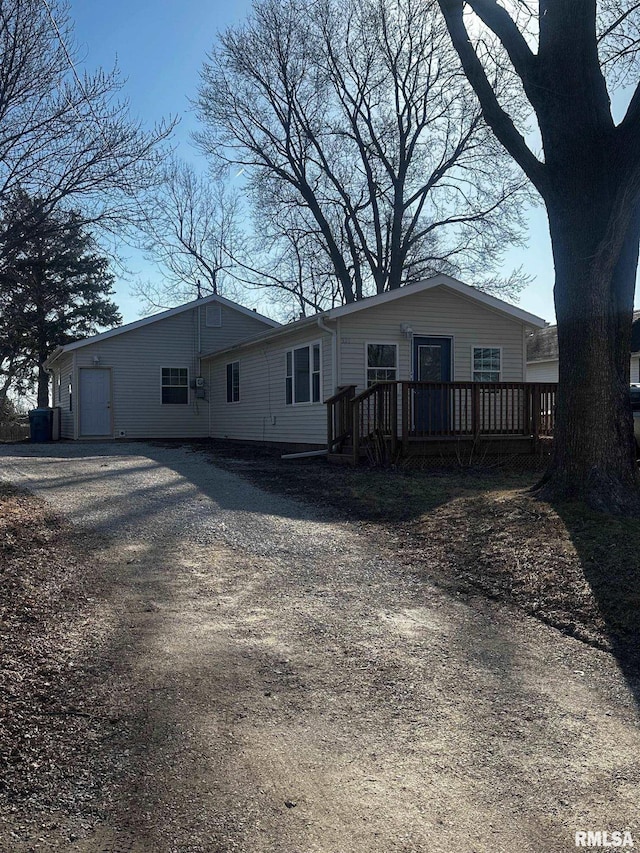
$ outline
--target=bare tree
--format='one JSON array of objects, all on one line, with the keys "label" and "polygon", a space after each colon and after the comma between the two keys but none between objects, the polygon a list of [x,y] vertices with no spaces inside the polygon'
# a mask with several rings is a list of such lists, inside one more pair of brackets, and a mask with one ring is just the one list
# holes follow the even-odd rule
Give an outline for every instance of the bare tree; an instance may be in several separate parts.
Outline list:
[{"label": "bare tree", "polygon": [[[591,505],[611,511],[640,509],[640,480],[636,463],[629,398],[629,360],[632,316],[640,235],[640,86],[638,82],[640,3],[560,0],[513,4],[513,16],[495,0],[439,0],[454,44],[488,123],[498,139],[526,174],[546,204],[555,265],[555,294],[559,351],[559,393],[553,460],[541,487],[544,496],[585,499]],[[497,38],[537,121],[542,139],[542,158],[528,146],[521,128],[492,85],[492,57],[483,47],[486,32]],[[636,86],[624,118],[616,125],[612,116],[609,86],[633,80]]]},{"label": "bare tree", "polygon": [[247,263],[239,264],[236,277],[243,273],[242,283],[257,290],[268,289],[271,301],[279,305],[288,319],[297,319],[343,303],[342,294],[318,227],[307,209],[298,202],[291,204],[273,204],[274,195],[263,203],[256,205],[253,226],[254,236],[249,247],[250,269]]},{"label": "bare tree", "polygon": [[468,84],[460,72],[435,1],[415,4],[407,0],[351,0],[346,4],[328,0],[302,5],[296,0],[260,0],[247,24],[226,31],[204,70],[198,105],[206,129],[197,138],[205,151],[246,168],[250,191],[273,222],[297,205],[328,258],[343,301],[350,302],[374,292],[383,292],[442,268],[492,278],[505,246],[519,239],[522,175],[511,167],[484,124]]},{"label": "bare tree", "polygon": [[148,257],[159,265],[164,273],[163,284],[139,284],[136,292],[152,307],[166,307],[206,293],[234,295],[234,280],[231,274],[235,263],[234,258],[243,256],[245,238],[241,225],[242,211],[238,193],[230,189],[223,177],[198,175],[192,166],[174,159],[164,168],[162,182],[145,201],[146,217],[140,226],[143,237],[142,246]]},{"label": "bare tree", "polygon": [[149,132],[129,117],[127,102],[117,100],[122,84],[117,71],[80,75],[76,68],[76,52],[65,0],[3,0],[0,4],[0,202],[18,187],[40,200],[41,210],[34,209],[33,214],[38,220],[60,205],[82,209],[86,222],[114,228],[138,219],[140,212],[136,193],[156,182],[158,165],[163,158],[158,146],[171,133],[172,123],[164,123]]}]

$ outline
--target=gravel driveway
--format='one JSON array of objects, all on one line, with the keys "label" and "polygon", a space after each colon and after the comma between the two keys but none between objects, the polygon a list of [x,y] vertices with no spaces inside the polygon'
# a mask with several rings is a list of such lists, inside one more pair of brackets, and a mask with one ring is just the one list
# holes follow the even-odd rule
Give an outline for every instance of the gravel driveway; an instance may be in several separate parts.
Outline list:
[{"label": "gravel driveway", "polygon": [[106,650],[102,692],[96,697],[109,715],[128,722],[110,746],[121,775],[103,789],[109,819],[83,825],[62,839],[53,828],[39,849],[120,853],[124,851],[280,853],[542,853],[575,850],[575,831],[631,831],[639,846],[638,798],[640,739],[637,708],[614,659],[513,612],[480,600],[466,603],[425,584],[401,558],[402,544],[352,524],[336,524],[315,508],[263,492],[190,449],[141,444],[65,444],[0,446],[0,477],[34,490],[85,532],[102,582],[108,576],[110,593],[89,631],[101,632]]}]

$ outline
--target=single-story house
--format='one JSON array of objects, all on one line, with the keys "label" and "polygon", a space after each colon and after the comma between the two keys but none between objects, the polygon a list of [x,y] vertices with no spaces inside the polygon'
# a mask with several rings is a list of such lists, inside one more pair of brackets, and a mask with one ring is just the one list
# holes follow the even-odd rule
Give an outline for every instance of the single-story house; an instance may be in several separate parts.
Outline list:
[{"label": "single-story house", "polygon": [[60,436],[65,439],[206,437],[210,431],[209,393],[202,372],[202,354],[224,349],[247,338],[280,325],[276,322],[221,296],[209,296],[151,316],[57,348],[43,364],[52,376],[52,404],[60,409]]},{"label": "single-story house", "polygon": [[341,387],[353,386],[356,395],[378,380],[409,380],[447,382],[525,382],[526,336],[531,329],[544,327],[544,321],[521,309],[443,274],[262,333],[255,338],[205,356],[211,399],[211,436],[253,441],[322,446],[327,444],[327,412],[323,403]]},{"label": "single-story house", "polygon": [[[531,332],[527,342],[527,380],[531,382],[558,382],[558,351],[557,326],[553,325]],[[633,311],[632,334],[630,360],[630,381],[634,383],[640,382],[640,311]]]},{"label": "single-story house", "polygon": [[357,395],[379,380],[481,383],[524,383],[526,378],[526,345],[530,331],[544,328],[545,320],[446,275],[437,276],[281,326],[222,297],[212,296],[55,350],[44,365],[54,374],[54,404],[63,410],[61,436],[68,438],[216,437],[308,448],[327,446],[327,400],[346,385]]}]

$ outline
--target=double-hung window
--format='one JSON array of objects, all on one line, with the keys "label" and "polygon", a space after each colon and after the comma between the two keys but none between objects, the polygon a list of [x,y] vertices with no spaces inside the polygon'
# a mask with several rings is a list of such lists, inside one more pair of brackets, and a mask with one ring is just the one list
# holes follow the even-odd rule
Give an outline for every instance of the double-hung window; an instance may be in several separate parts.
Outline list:
[{"label": "double-hung window", "polygon": [[499,382],[501,377],[501,348],[497,347],[473,347],[472,354],[472,378],[474,382]]},{"label": "double-hung window", "polygon": [[227,403],[232,403],[239,402],[240,398],[240,373],[239,360],[226,365],[227,399]]},{"label": "double-hung window", "polygon": [[311,344],[289,350],[286,354],[285,400],[287,405],[291,405],[303,403],[315,403],[320,402],[321,392],[321,347],[319,341]]},{"label": "double-hung window", "polygon": [[381,381],[395,381],[397,376],[398,346],[394,343],[367,343],[366,348],[367,370],[367,388],[375,383]]},{"label": "double-hung window", "polygon": [[161,367],[161,400],[162,404],[188,404],[188,368],[166,367]]}]

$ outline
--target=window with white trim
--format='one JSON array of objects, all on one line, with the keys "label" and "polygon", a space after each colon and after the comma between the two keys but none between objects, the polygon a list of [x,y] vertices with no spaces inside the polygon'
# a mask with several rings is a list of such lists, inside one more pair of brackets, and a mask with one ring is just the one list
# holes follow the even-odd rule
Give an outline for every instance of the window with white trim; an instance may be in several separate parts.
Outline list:
[{"label": "window with white trim", "polygon": [[499,382],[501,377],[501,348],[497,347],[473,347],[472,354],[472,380],[475,382]]},{"label": "window with white trim", "polygon": [[215,302],[206,306],[205,319],[205,323],[206,327],[222,327],[222,318],[221,305]]},{"label": "window with white trim", "polygon": [[166,367],[161,367],[161,400],[162,404],[176,405],[184,405],[188,404],[188,368]]},{"label": "window with white trim", "polygon": [[292,349],[286,352],[285,400],[287,405],[306,403],[315,403],[320,402],[321,392],[321,347],[319,341],[305,346]]},{"label": "window with white trim", "polygon": [[375,383],[381,381],[395,381],[397,376],[398,346],[394,343],[367,343],[366,348],[367,370],[367,388]]},{"label": "window with white trim", "polygon": [[240,378],[239,361],[226,364],[227,397],[227,402],[230,403],[239,402],[240,398]]}]

